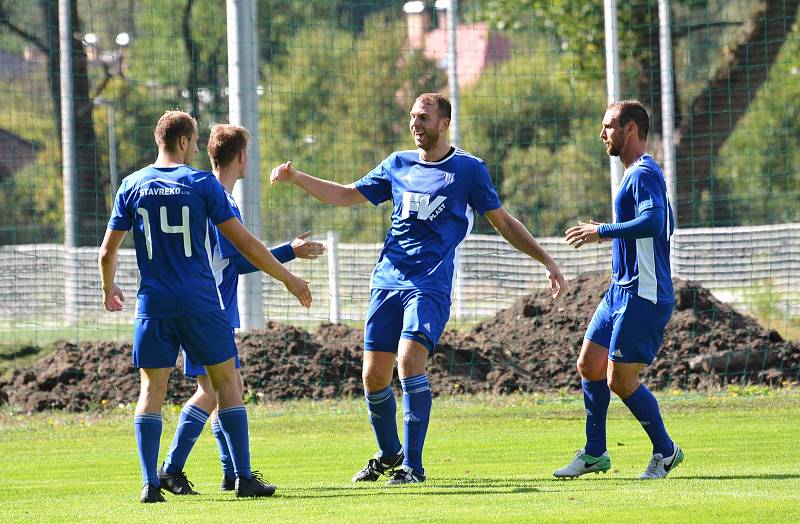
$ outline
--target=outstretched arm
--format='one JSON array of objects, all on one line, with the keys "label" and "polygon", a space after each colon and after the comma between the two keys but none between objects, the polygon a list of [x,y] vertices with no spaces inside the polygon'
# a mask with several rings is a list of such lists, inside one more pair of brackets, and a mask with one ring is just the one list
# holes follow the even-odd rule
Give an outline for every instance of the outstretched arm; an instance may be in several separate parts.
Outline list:
[{"label": "outstretched arm", "polygon": [[115,283],[115,276],[117,264],[117,257],[119,248],[127,233],[126,231],[107,229],[99,251],[98,264],[100,272],[103,294],[103,300],[105,309],[109,311],[119,311],[123,309],[124,296],[121,290]]},{"label": "outstretched arm", "polygon": [[644,210],[638,217],[629,221],[617,223],[600,223],[592,220],[588,223],[579,222],[579,224],[568,229],[565,233],[565,241],[576,249],[587,243],[598,243],[611,238],[635,239],[653,237],[663,230],[665,220],[663,208],[655,207]]},{"label": "outstretched arm", "polygon": [[289,161],[275,167],[271,173],[270,180],[271,184],[282,183],[292,183],[322,202],[338,206],[346,207],[368,201],[353,184],[343,185],[335,182],[317,178],[298,170]]},{"label": "outstretched arm", "polygon": [[514,247],[544,265],[551,287],[553,299],[557,297],[565,287],[564,278],[556,262],[545,249],[540,246],[533,236],[521,222],[502,208],[485,212],[486,217],[499,234]]},{"label": "outstretched arm", "polygon": [[[325,248],[323,244],[312,240],[307,240],[312,232],[308,231],[296,237],[291,243],[285,243],[270,249],[270,252],[282,265],[296,258],[309,259],[315,259],[324,254]],[[230,257],[232,264],[236,267],[237,273],[242,274],[251,273],[260,270],[239,254]]]},{"label": "outstretched arm", "polygon": [[312,298],[308,283],[294,275],[275,259],[263,243],[250,233],[237,218],[233,217],[217,225],[217,227],[234,246],[243,255],[258,268],[284,284],[288,291],[292,293],[304,307],[311,307]]}]

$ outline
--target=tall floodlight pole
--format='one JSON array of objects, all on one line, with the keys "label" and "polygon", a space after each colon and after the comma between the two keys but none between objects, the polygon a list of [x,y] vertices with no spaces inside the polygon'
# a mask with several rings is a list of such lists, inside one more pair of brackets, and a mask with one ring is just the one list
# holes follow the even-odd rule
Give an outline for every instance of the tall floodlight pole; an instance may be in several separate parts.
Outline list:
[{"label": "tall floodlight pole", "polygon": [[451,110],[450,139],[453,145],[457,147],[461,146],[460,127],[460,107],[459,88],[457,78],[457,30],[458,0],[445,0],[443,3],[447,4],[448,20],[448,79],[450,92]]},{"label": "tall floodlight pole", "polygon": [[66,257],[65,262],[65,311],[66,321],[70,324],[75,323],[78,317],[77,306],[78,276],[77,246],[78,234],[77,208],[76,204],[77,190],[77,182],[75,162],[75,126],[74,97],[72,73],[72,28],[70,0],[59,0],[59,36],[61,124],[62,138],[62,163],[64,215]]},{"label": "tall floodlight pole", "polygon": [[[458,4],[457,0],[437,0],[435,4],[436,9],[446,12],[448,39],[448,81],[450,93],[451,113],[449,131],[451,144],[457,147],[461,145],[460,128],[460,105],[457,63],[457,28]],[[456,270],[455,289],[455,318],[460,319],[464,318],[464,302],[463,277],[461,257],[459,256]]]},{"label": "tall floodlight pole", "polygon": [[[674,210],[677,214],[677,182],[675,170],[674,116],[673,65],[672,56],[670,4],[669,0],[659,0],[659,34],[660,58],[661,96],[663,155],[663,163],[668,195]],[[676,213],[675,218],[677,227],[678,218]]]},{"label": "tall floodlight pole", "polygon": [[[241,211],[244,224],[253,233],[260,235],[262,228],[260,203],[259,144],[259,117],[257,96],[258,68],[257,33],[254,26],[256,19],[256,0],[227,0],[227,31],[229,87],[229,123],[244,126],[249,131],[249,141],[246,178],[237,183],[234,194]],[[246,330],[264,327],[261,271],[240,276],[238,292],[238,304],[240,315],[241,329]]]},{"label": "tall floodlight pole", "polygon": [[[607,102],[611,103],[620,100],[620,81],[617,24],[617,13],[616,0],[604,0],[605,41],[606,53],[607,88]],[[610,157],[611,191],[612,213],[613,217],[613,201],[621,181],[623,172],[622,165],[618,157]]]}]

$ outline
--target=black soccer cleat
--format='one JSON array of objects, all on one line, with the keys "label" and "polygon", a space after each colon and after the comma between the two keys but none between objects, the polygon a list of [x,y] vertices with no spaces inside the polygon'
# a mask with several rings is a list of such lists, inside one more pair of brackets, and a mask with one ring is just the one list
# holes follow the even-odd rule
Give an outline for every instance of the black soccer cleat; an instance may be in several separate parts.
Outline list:
[{"label": "black soccer cleat", "polygon": [[162,489],[166,490],[175,495],[198,495],[199,493],[193,490],[193,485],[188,479],[186,475],[183,471],[175,473],[168,473],[164,471],[163,463],[159,469],[158,474]]},{"label": "black soccer cleat", "polygon": [[380,452],[376,453],[364,468],[355,474],[351,480],[353,482],[373,482],[378,480],[381,475],[389,475],[392,470],[402,464],[404,458],[404,454],[402,448],[398,454],[385,457],[380,457]]},{"label": "black soccer cleat", "polygon": [[236,483],[236,476],[232,477],[224,475],[222,480],[220,484],[220,491],[234,491]]},{"label": "black soccer cleat", "polygon": [[386,485],[391,486],[415,483],[424,483],[427,477],[422,473],[415,472],[412,468],[404,465],[393,471],[390,479],[386,483]]},{"label": "black soccer cleat", "polygon": [[268,497],[273,495],[276,490],[276,486],[264,482],[261,474],[257,471],[252,471],[250,479],[240,477],[236,477],[235,488],[236,497]]},{"label": "black soccer cleat", "polygon": [[163,496],[160,488],[148,483],[143,486],[140,499],[140,503],[153,503],[166,502],[166,500]]}]

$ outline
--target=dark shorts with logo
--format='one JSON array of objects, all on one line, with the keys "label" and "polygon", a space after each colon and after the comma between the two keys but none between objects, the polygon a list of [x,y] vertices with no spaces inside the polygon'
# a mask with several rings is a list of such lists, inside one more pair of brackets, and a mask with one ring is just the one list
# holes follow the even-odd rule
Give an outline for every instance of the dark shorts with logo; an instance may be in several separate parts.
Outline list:
[{"label": "dark shorts with logo", "polygon": [[431,354],[449,319],[451,300],[449,295],[440,292],[411,289],[405,290],[391,289],[373,289],[365,323],[364,346],[367,351],[397,352],[400,339],[414,340],[425,346]]},{"label": "dark shorts with logo", "polygon": [[654,304],[648,300],[632,294],[612,283],[595,312],[586,331],[585,338],[601,346],[608,348],[610,359],[615,362],[652,364],[663,339],[664,330],[672,314],[674,303]]}]

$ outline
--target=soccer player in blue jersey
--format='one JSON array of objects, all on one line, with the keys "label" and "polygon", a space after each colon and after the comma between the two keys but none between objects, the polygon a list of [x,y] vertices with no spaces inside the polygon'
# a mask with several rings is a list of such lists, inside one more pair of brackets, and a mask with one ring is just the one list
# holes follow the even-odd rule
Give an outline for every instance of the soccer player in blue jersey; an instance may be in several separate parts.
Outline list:
[{"label": "soccer player in blue jersey", "polygon": [[119,248],[128,230],[133,229],[140,280],[134,329],[133,362],[140,369],[141,389],[135,412],[134,427],[143,478],[143,487],[140,501],[144,503],[163,502],[157,470],[158,449],[162,426],[161,412],[170,373],[181,347],[199,364],[205,366],[217,396],[220,425],[228,441],[236,470],[236,496],[257,497],[273,495],[275,487],[265,483],[250,467],[247,414],[242,401],[243,392],[234,365],[236,346],[212,271],[208,223],[209,219],[255,266],[280,280],[305,308],[311,306],[311,295],[307,282],[293,275],[273,257],[262,243],[245,229],[228,204],[224,189],[212,174],[193,169],[189,165],[197,149],[197,123],[189,114],[170,110],[159,119],[154,134],[158,149],[156,162],[126,177],[119,189],[99,255],[104,307],[110,311],[120,311],[123,306],[124,295],[115,282],[116,264]]},{"label": "soccer player in blue jersey", "polygon": [[[390,475],[389,485],[425,482],[426,476],[422,461],[422,453],[431,411],[431,393],[426,372],[427,358],[433,351],[449,317],[452,285],[455,276],[459,250],[472,228],[475,212],[485,216],[500,234],[513,246],[544,265],[555,298],[564,286],[563,277],[556,263],[519,221],[503,209],[484,161],[446,143],[446,133],[450,123],[451,107],[447,98],[437,92],[418,96],[411,110],[409,126],[417,149],[392,153],[372,171],[355,183],[344,185],[314,177],[299,171],[289,162],[277,166],[272,172],[271,181],[292,183],[323,202],[346,207],[368,201],[375,205],[391,200],[393,208],[391,224],[383,248],[372,275],[371,300],[365,325],[363,379],[368,410],[379,450],[366,466],[353,477],[353,482],[376,481],[383,474]],[[396,423],[396,401],[390,385],[396,359],[403,393],[404,446],[400,444]]]},{"label": "soccer player in blue jersey", "polygon": [[[184,466],[194,444],[202,432],[207,420],[211,418],[212,431],[219,448],[223,470],[222,491],[235,490],[235,472],[228,443],[215,415],[216,399],[213,387],[203,366],[194,363],[189,355],[184,351],[184,374],[197,379],[198,389],[183,407],[170,449],[159,473],[162,488],[178,495],[196,494],[183,471]],[[232,193],[236,182],[245,177],[247,166],[248,133],[244,127],[222,123],[213,127],[208,141],[207,150],[215,177],[225,189],[228,202],[237,218],[241,221],[241,214]],[[214,225],[209,223],[212,258],[212,269],[220,291],[231,330],[241,327],[237,302],[238,275],[258,271],[219,231]],[[324,245],[307,239],[310,233],[306,232],[295,239],[270,250],[279,262],[285,263],[297,258],[314,259],[324,253]],[[238,354],[235,358],[236,368],[240,367]],[[237,372],[240,382],[242,376]]]},{"label": "soccer player in blue jersey", "polygon": [[610,156],[618,156],[625,167],[625,173],[614,200],[615,223],[605,224],[596,222],[580,223],[566,231],[566,242],[576,248],[591,243],[612,239],[612,282],[589,324],[577,364],[582,381],[586,414],[586,443],[570,463],[554,472],[555,477],[577,477],[586,473],[606,471],[612,467],[606,444],[606,420],[611,391],[618,395],[644,428],[652,443],[652,458],[640,479],[665,478],[683,459],[684,453],[667,434],[656,398],[640,380],[639,375],[644,366],[652,364],[663,338],[664,329],[672,314],[674,299],[670,267],[670,237],[674,229],[674,219],[663,174],[659,166],[645,151],[650,119],[645,108],[639,101],[627,100],[610,104],[603,118],[600,136]]}]

